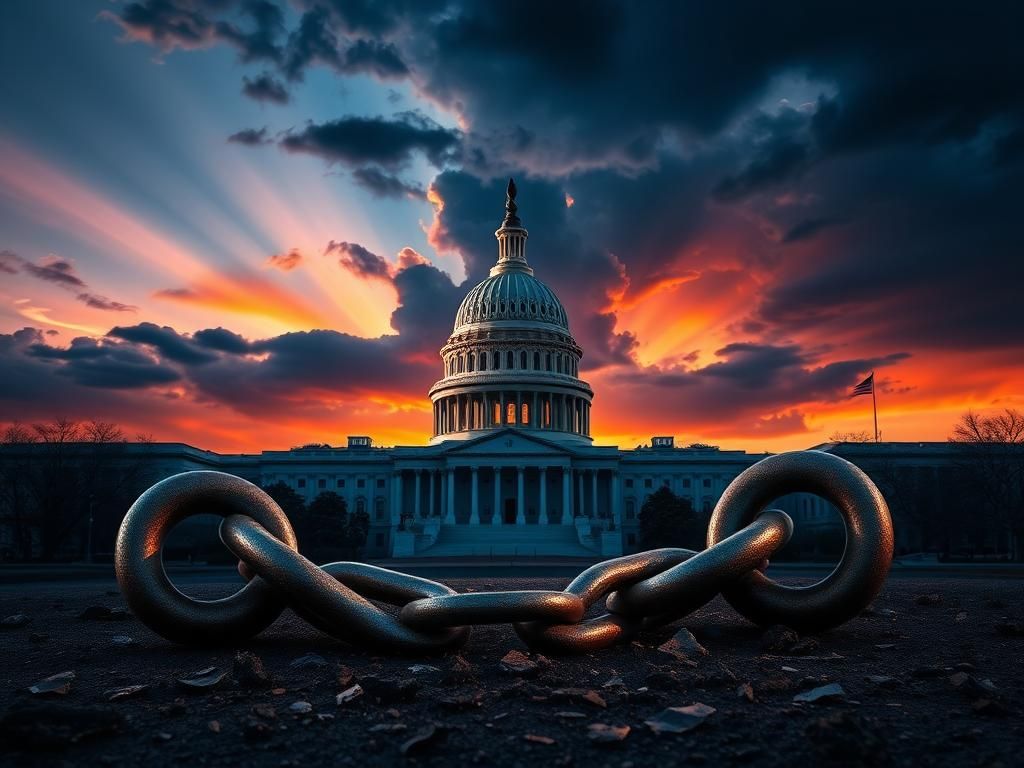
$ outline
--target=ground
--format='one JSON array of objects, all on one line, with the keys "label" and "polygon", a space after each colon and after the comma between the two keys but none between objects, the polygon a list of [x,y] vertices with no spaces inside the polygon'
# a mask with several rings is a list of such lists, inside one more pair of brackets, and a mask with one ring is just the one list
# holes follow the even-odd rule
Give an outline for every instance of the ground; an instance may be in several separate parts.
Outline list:
[{"label": "ground", "polygon": [[[584,656],[536,658],[538,669],[525,675],[505,670],[499,662],[510,650],[524,648],[509,626],[478,627],[460,655],[418,659],[383,657],[342,645],[314,632],[290,612],[242,649],[190,649],[170,645],[132,618],[81,618],[89,606],[122,607],[114,583],[87,581],[8,585],[0,589],[0,617],[24,614],[29,623],[0,630],[0,758],[27,765],[274,766],[355,765],[440,766],[474,764],[489,766],[566,765],[634,767],[684,765],[884,765],[1013,766],[1024,762],[1024,579],[983,577],[892,577],[870,612],[812,641],[750,626],[719,598],[685,620],[626,645]],[[698,703],[714,708],[695,728],[680,734],[657,733],[646,723],[667,708]],[[446,579],[457,590],[561,588],[569,579],[486,577]],[[657,649],[683,626],[709,651],[688,662]],[[65,670],[76,673],[66,694],[32,694],[27,687]],[[227,674],[215,687],[190,690],[177,681],[209,666]],[[840,684],[843,694],[811,703],[793,702],[796,695],[830,683]],[[590,736],[593,724],[630,727],[622,741],[598,741]],[[252,656],[236,664],[236,651],[254,653],[273,681],[263,684],[251,674]],[[132,685],[149,686],[137,695],[109,702],[109,690]],[[336,695],[359,682],[366,693],[339,706]],[[186,591],[199,595],[225,594],[224,583],[215,588],[189,584]]]}]

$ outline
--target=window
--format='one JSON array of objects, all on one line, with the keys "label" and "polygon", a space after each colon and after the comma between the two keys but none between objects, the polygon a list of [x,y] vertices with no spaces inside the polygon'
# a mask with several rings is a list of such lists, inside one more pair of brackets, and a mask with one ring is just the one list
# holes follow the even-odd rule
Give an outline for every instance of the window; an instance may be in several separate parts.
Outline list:
[{"label": "window", "polygon": [[704,478],[702,482],[703,487],[706,488],[710,488],[711,486],[711,480],[708,478]]},{"label": "window", "polygon": [[384,488],[385,486],[385,479],[383,478],[377,478],[376,481],[376,487],[379,488]]},{"label": "window", "polygon": [[525,370],[527,367],[527,353],[524,349],[520,354],[520,368]]},{"label": "window", "polygon": [[626,500],[625,506],[626,518],[630,520],[634,519],[636,514],[636,503],[634,499],[631,498]]},{"label": "window", "polygon": [[468,356],[467,371],[472,373],[474,370],[475,357],[472,353]]},{"label": "window", "polygon": [[496,370],[500,369],[500,365],[501,359],[499,352],[495,351],[493,354],[493,368]]},{"label": "window", "polygon": [[326,479],[324,478],[319,478],[317,482],[317,485],[318,489],[325,489],[326,487]]},{"label": "window", "polygon": [[384,533],[376,533],[375,536],[375,545],[378,547],[384,547]]},{"label": "window", "polygon": [[305,488],[306,486],[306,479],[304,478],[298,478],[297,483],[297,487],[300,488]]},{"label": "window", "polygon": [[540,352],[534,352],[533,361],[533,366],[534,370],[540,370]]},{"label": "window", "polygon": [[336,479],[336,487],[339,488],[344,488],[345,486],[345,479],[341,478]]},{"label": "window", "polygon": [[506,414],[506,423],[511,424],[516,424],[516,405],[513,401],[509,403],[507,403]]},{"label": "window", "polygon": [[500,402],[496,401],[492,403],[492,422],[497,425],[500,421],[501,415],[501,407]]},{"label": "window", "polygon": [[358,479],[357,480],[357,488],[364,488],[365,486],[365,480],[364,478],[360,478]]},{"label": "window", "polygon": [[633,478],[626,478],[625,481],[625,487],[630,488],[634,487],[634,483]]},{"label": "window", "polygon": [[383,496],[377,496],[375,499],[374,506],[375,516],[376,520],[384,520],[386,515],[385,500]]},{"label": "window", "polygon": [[488,366],[487,365],[487,353],[482,353],[480,357],[480,371],[486,371]]},{"label": "window", "polygon": [[711,512],[711,503],[709,500],[705,499],[702,504],[702,513],[708,516]]},{"label": "window", "polygon": [[653,482],[651,478],[645,478],[644,481],[644,487],[647,488],[652,488],[653,486]]},{"label": "window", "polygon": [[546,354],[546,359],[545,368],[548,372],[552,370],[552,356],[550,352]]},{"label": "window", "polygon": [[364,497],[361,496],[356,498],[355,509],[357,513],[366,513],[366,502]]},{"label": "window", "polygon": [[663,486],[666,487],[670,487],[670,479],[668,478],[664,478],[663,481]]},{"label": "window", "polygon": [[521,404],[520,415],[520,424],[529,424],[529,404],[525,402]]},{"label": "window", "polygon": [[556,358],[556,372],[562,373],[562,355],[558,355]]},{"label": "window", "polygon": [[512,351],[508,351],[507,355],[506,366],[508,369],[512,369],[515,367],[514,354]]},{"label": "window", "polygon": [[686,488],[690,488],[691,486],[691,479],[689,478],[684,478],[683,481],[683,487]]}]

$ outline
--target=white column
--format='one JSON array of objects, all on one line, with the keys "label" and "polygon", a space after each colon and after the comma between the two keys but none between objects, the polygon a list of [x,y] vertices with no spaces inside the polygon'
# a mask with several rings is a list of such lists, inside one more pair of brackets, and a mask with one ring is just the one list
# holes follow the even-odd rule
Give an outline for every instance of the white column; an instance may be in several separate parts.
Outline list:
[{"label": "white column", "polygon": [[415,469],[415,486],[414,509],[414,519],[419,520],[421,516],[421,479],[422,469]]},{"label": "white column", "polygon": [[428,509],[429,517],[433,518],[435,515],[435,477],[436,471],[432,468],[429,472],[429,496]]},{"label": "white column", "polygon": [[401,521],[403,503],[402,492],[402,474],[401,470],[396,470],[393,476],[393,492],[391,521],[393,525],[397,525]]},{"label": "white column", "polygon": [[571,508],[571,486],[570,473],[571,471],[569,467],[564,467],[562,473],[562,494],[563,498],[562,505],[562,519],[561,521],[563,525],[569,525],[573,524],[573,518]]},{"label": "white column", "polygon": [[478,482],[478,472],[477,467],[471,467],[471,513],[469,521],[471,525],[477,525],[480,523],[479,510]]},{"label": "white column", "polygon": [[492,519],[492,525],[498,525],[502,524],[501,496],[501,468],[497,466],[493,468],[494,474],[494,509]]},{"label": "white column", "polygon": [[517,508],[516,525],[525,525],[525,499],[524,466],[517,466]]},{"label": "white column", "polygon": [[546,493],[546,467],[540,467],[539,472],[540,489],[539,494],[539,512],[538,523],[544,525],[548,524],[547,516]]},{"label": "white column", "polygon": [[617,530],[621,527],[622,522],[621,517],[621,501],[619,493],[619,479],[617,470],[612,470],[610,478],[610,503],[612,520]]},{"label": "white column", "polygon": [[447,508],[445,520],[445,524],[455,524],[454,506],[455,486],[455,475],[454,468],[449,468],[448,472],[447,487]]},{"label": "white column", "polygon": [[592,484],[591,512],[590,517],[597,518],[598,514],[598,498],[597,494],[598,480],[598,470],[591,470]]}]

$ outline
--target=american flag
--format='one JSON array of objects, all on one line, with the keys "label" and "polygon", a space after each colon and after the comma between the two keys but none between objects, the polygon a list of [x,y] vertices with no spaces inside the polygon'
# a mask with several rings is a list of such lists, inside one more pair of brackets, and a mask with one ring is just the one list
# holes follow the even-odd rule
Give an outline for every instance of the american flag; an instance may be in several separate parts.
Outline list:
[{"label": "american flag", "polygon": [[854,387],[849,396],[850,397],[873,394],[874,390],[874,386],[873,371],[872,373],[855,387]]}]

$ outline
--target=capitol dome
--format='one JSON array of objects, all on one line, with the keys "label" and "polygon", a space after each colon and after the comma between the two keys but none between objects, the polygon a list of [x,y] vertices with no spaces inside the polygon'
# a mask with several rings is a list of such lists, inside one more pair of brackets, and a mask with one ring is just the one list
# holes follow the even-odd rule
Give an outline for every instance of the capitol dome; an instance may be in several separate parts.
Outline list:
[{"label": "capitol dome", "polygon": [[532,275],[532,269],[522,269],[506,270],[492,275],[477,285],[466,295],[456,315],[454,332],[457,333],[475,323],[503,320],[524,320],[550,324],[568,332],[568,319],[564,308],[552,289]]},{"label": "capitol dome", "polygon": [[498,258],[488,277],[469,291],[457,311],[452,334],[440,352],[444,365],[444,378],[432,385],[429,393],[434,405],[434,433],[431,443],[474,437],[486,431],[511,427],[544,433],[551,439],[589,443],[592,389],[577,376],[582,351],[570,333],[567,312],[553,290],[536,278],[526,259],[527,232],[517,215],[515,182],[510,180],[507,191],[505,217],[495,235],[498,241]]}]

